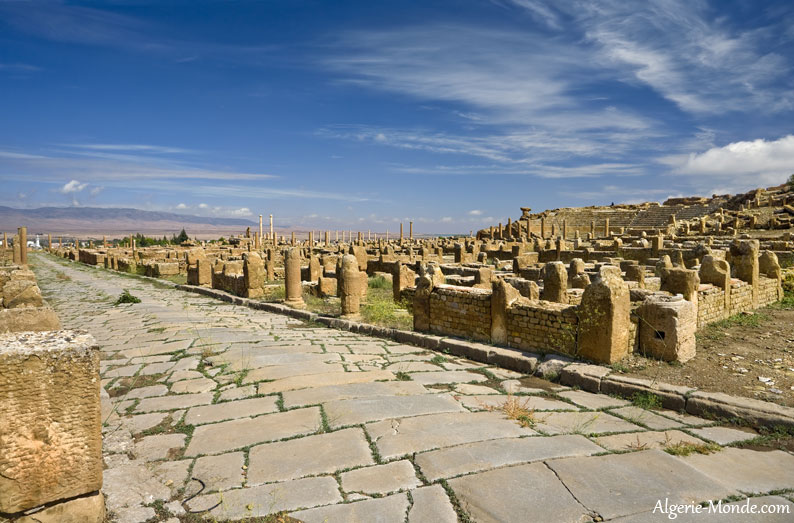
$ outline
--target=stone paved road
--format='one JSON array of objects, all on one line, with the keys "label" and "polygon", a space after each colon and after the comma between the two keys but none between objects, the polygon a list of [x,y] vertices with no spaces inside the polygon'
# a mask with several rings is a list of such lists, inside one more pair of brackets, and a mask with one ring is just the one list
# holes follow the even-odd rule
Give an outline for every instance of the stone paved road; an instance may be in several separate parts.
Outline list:
[{"label": "stone paved road", "polygon": [[[794,521],[794,456],[783,451],[761,452],[731,448],[679,458],[664,451],[675,444],[734,443],[756,435],[730,427],[712,427],[710,421],[668,411],[649,411],[632,407],[626,401],[558,387],[549,390],[527,389],[512,398],[504,393],[500,382],[522,377],[516,373],[375,338],[303,324],[295,320],[153,285],[149,282],[38,255],[33,261],[42,289],[67,328],[88,330],[102,346],[102,384],[109,394],[104,403],[105,492],[112,521],[124,522],[171,520],[194,510],[216,520],[237,519],[285,511],[301,521],[452,522],[464,517],[474,521],[669,521],[667,514],[653,512],[658,503],[685,504],[730,498],[737,507],[752,492],[751,506],[786,505],[789,515],[680,515],[676,521]],[[526,428],[499,409],[508,400],[527,406],[534,424]],[[113,307],[113,301],[125,287],[143,302]]]}]

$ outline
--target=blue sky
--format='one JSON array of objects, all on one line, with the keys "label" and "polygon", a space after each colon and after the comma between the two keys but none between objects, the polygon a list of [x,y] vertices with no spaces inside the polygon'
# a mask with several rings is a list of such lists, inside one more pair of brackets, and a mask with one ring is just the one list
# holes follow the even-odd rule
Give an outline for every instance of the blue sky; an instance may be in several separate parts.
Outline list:
[{"label": "blue sky", "polygon": [[519,215],[520,205],[539,210],[564,206],[664,200],[667,196],[735,192],[781,183],[794,169],[794,6],[791,2],[660,0],[656,2],[493,0],[211,2],[185,1],[32,2],[0,0],[0,205],[35,207],[46,205],[123,206],[204,215],[256,217],[273,213],[279,226],[397,231],[399,222],[413,219],[418,233],[465,232]]}]

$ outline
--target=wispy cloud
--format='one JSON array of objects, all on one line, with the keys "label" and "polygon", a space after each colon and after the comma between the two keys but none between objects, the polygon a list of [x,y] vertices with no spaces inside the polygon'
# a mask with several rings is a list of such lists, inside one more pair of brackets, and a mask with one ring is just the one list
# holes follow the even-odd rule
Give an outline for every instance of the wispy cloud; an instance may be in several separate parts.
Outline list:
[{"label": "wispy cloud", "polygon": [[65,184],[59,191],[64,194],[68,194],[77,193],[82,191],[86,188],[88,184],[84,183],[80,183],[79,181],[75,180],[71,180]]}]

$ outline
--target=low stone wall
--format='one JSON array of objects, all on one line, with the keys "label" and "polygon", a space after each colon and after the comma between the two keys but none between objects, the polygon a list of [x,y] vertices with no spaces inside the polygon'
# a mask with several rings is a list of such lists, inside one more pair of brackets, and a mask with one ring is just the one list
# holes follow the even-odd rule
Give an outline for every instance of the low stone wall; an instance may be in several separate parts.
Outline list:
[{"label": "low stone wall", "polygon": [[517,348],[563,353],[571,355],[575,355],[578,330],[577,306],[560,304],[546,301],[533,301],[526,303],[517,303],[507,309],[507,315],[508,345]]},{"label": "low stone wall", "polygon": [[443,285],[434,290],[430,297],[430,331],[437,334],[458,336],[483,341],[490,341],[491,323],[491,290]]}]

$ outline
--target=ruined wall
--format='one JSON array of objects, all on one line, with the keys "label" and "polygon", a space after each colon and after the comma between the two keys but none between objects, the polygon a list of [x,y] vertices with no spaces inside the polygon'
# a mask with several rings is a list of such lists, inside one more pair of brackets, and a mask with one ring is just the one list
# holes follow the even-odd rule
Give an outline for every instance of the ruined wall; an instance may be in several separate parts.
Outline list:
[{"label": "ruined wall", "polygon": [[523,349],[536,350],[574,354],[576,350],[578,320],[575,306],[544,301],[518,302],[507,309],[507,319],[508,345]]},{"label": "ruined wall", "polygon": [[438,334],[457,336],[482,341],[489,341],[491,328],[491,290],[451,286],[445,286],[434,289],[430,297],[430,310],[431,332]]}]

